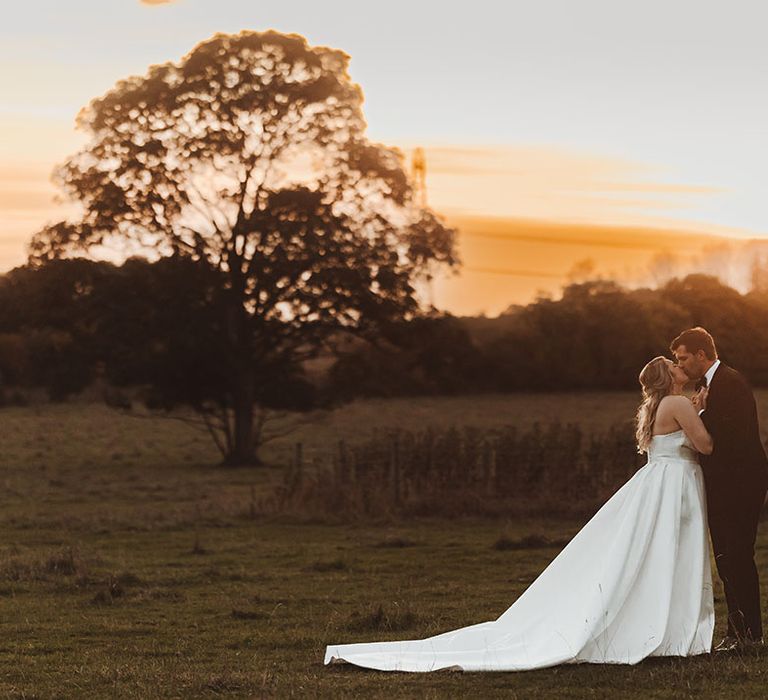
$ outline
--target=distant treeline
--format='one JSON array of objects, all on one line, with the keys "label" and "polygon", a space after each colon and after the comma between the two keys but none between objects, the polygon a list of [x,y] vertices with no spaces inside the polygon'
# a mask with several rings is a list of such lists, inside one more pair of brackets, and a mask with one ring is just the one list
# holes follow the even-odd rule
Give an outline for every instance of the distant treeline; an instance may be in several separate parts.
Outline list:
[{"label": "distant treeline", "polygon": [[714,335],[721,358],[743,372],[755,386],[768,386],[768,293],[754,291],[744,295],[708,275],[690,275],[681,280],[674,279],[658,289],[628,290],[612,282],[598,281],[569,285],[559,300],[541,299],[528,305],[512,307],[497,318],[445,316],[419,319],[384,330],[381,345],[364,345],[341,359],[331,369],[333,391],[376,396],[419,394],[453,394],[481,392],[612,390],[638,389],[638,372],[653,355],[668,354],[670,341],[685,328],[702,325]]},{"label": "distant treeline", "polygon": [[[511,308],[497,318],[429,315],[381,324],[376,336],[343,338],[330,345],[320,365],[273,367],[261,382],[260,401],[301,409],[361,397],[531,391],[636,389],[639,369],[655,354],[668,354],[669,341],[687,326],[702,325],[714,334],[722,359],[743,371],[755,386],[768,386],[768,293],[755,291],[744,295],[709,276],[692,275],[655,289],[627,290],[612,282],[598,281],[569,285],[559,300],[544,299]],[[207,393],[226,377],[227,352],[221,341],[226,319],[213,291],[221,286],[215,272],[189,260],[162,259],[156,263],[134,258],[121,265],[74,259],[15,269],[0,278],[0,378],[7,397],[15,388],[44,387],[55,400],[83,390],[100,375],[112,386],[146,386],[155,389],[156,401],[193,402],[202,383]]]}]

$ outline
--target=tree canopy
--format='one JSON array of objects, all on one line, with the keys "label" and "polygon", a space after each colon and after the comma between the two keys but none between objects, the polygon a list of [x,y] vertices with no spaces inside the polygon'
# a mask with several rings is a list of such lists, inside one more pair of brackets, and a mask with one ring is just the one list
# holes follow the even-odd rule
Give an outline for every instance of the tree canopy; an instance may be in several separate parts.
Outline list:
[{"label": "tree canopy", "polygon": [[83,206],[80,220],[54,223],[35,235],[30,246],[30,261],[37,264],[55,258],[119,250],[125,255],[188,257],[221,273],[221,287],[211,292],[222,313],[227,383],[226,398],[213,401],[205,409],[234,424],[233,462],[254,461],[252,428],[258,378],[313,356],[328,335],[342,329],[365,333],[392,319],[413,317],[419,310],[414,283],[434,265],[455,266],[454,234],[434,212],[416,205],[400,151],[366,139],[362,89],[350,80],[347,54],[335,49],[309,46],[303,37],[270,31],[218,35],[200,44],[178,62],[153,66],[146,75],[127,78],[82,110],[77,123],[91,138],[85,147],[61,166],[55,175],[63,189]]}]

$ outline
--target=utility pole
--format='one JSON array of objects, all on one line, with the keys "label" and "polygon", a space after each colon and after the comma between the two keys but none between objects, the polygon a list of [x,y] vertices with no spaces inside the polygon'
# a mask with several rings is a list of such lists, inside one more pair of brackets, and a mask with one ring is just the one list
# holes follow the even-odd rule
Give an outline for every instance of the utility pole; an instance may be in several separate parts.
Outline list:
[{"label": "utility pole", "polygon": [[[425,153],[423,147],[415,147],[412,152],[411,175],[412,185],[414,193],[413,203],[414,215],[418,210],[427,209],[426,165]],[[428,267],[425,277],[427,300],[431,308],[435,306],[433,274]]]}]

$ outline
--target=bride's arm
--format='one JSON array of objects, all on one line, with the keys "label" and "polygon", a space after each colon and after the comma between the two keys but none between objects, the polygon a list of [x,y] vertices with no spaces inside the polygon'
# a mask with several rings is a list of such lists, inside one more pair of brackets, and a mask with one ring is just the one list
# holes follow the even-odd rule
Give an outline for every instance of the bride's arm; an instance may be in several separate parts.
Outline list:
[{"label": "bride's arm", "polygon": [[690,400],[682,396],[675,396],[671,406],[672,410],[672,415],[690,440],[697,451],[706,455],[710,455],[713,450],[713,440]]}]

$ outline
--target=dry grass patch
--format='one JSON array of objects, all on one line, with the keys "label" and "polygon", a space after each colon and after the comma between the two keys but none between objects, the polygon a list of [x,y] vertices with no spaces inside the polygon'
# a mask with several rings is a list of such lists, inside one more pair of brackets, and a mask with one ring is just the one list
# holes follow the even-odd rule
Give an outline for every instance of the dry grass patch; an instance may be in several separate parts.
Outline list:
[{"label": "dry grass patch", "polygon": [[353,611],[345,627],[348,631],[357,632],[394,632],[414,629],[420,622],[419,616],[408,606],[402,606],[398,603],[392,603],[386,606],[380,603],[363,612]]}]

